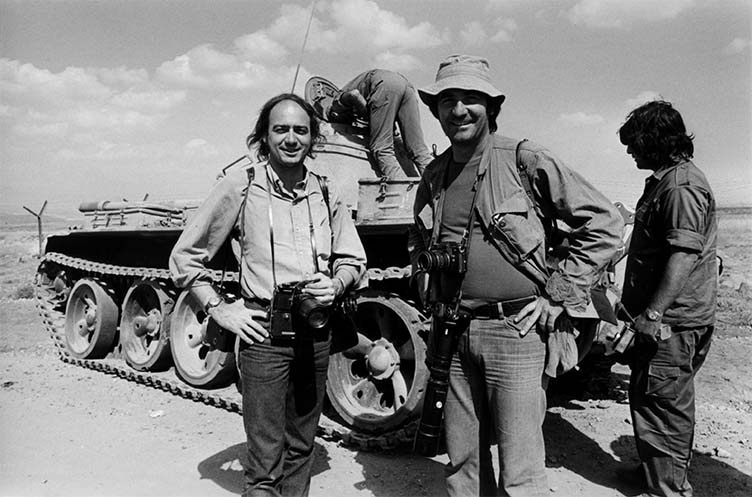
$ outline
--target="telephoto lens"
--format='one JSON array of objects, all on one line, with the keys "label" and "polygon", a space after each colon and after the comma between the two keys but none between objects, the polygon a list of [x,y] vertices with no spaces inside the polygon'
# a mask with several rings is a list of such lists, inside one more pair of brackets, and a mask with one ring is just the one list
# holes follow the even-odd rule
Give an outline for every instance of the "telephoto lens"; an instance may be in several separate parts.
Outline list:
[{"label": "telephoto lens", "polygon": [[427,457],[432,457],[438,454],[440,443],[444,408],[448,391],[449,378],[451,362],[459,334],[464,331],[467,322],[458,317],[443,304],[436,304],[433,315],[431,333],[429,338],[428,363],[430,376],[427,384],[420,421],[414,443],[414,452]]}]

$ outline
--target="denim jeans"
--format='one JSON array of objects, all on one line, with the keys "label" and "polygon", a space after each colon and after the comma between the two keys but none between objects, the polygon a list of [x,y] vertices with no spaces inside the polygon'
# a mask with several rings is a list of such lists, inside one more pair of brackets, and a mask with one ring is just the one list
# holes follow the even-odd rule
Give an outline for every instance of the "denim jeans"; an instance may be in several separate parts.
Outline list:
[{"label": "denim jeans", "polygon": [[[648,486],[651,495],[691,497],[693,492],[687,477],[691,458],[695,423],[695,401],[694,376],[704,362],[710,347],[713,331],[713,326],[675,330],[670,338],[658,342],[655,354],[632,363],[629,391],[629,398],[636,445]],[[637,345],[634,353],[638,358],[641,350]]]},{"label": "denim jeans", "polygon": [[241,347],[238,360],[241,379],[241,388],[243,404],[242,412],[247,441],[247,460],[245,466],[245,482],[244,497],[271,496],[308,496],[313,460],[314,440],[321,412],[329,360],[329,340],[316,342],[308,340],[278,345],[268,339],[264,342]]},{"label": "denim jeans", "polygon": [[[545,469],[545,449],[542,428],[546,407],[543,373],[546,349],[544,340],[533,330],[524,337],[519,337],[519,327],[509,319],[496,320],[472,320],[468,330],[459,339],[458,348],[452,360],[449,391],[445,409],[445,429],[447,449],[450,461],[445,469],[446,485],[450,496],[491,495],[514,496],[547,496],[549,491]],[[500,469],[497,483],[492,462],[491,443],[498,442]]]}]

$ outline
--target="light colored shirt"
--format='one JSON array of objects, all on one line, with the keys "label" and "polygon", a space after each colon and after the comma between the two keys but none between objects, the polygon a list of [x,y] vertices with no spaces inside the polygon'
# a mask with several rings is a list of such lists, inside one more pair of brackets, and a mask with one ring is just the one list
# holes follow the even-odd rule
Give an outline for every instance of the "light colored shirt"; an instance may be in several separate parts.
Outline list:
[{"label": "light colored shirt", "polygon": [[[217,183],[184,230],[172,251],[169,263],[171,273],[176,286],[183,288],[212,282],[209,263],[231,236],[233,254],[242,266],[241,290],[244,297],[271,300],[275,279],[277,284],[306,280],[319,271],[331,277],[340,277],[345,288],[365,285],[366,256],[349,211],[329,183],[329,204],[331,208],[331,218],[317,176],[306,169],[304,179],[293,187],[292,191],[286,190],[278,176],[265,164],[255,164],[253,178],[249,186],[249,176],[246,169],[233,171]],[[316,248],[318,269],[314,263],[312,237]],[[246,188],[250,189],[241,215]],[[274,242],[274,265],[272,265],[272,234]],[[271,231],[269,212],[271,203]]]}]

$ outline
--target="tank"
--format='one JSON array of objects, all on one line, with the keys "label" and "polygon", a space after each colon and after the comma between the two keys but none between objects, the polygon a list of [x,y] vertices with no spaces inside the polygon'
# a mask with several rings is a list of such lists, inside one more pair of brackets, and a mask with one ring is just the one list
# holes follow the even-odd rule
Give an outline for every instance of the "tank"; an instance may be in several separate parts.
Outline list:
[{"label": "tank", "polygon": [[[189,294],[174,287],[168,272],[169,255],[180,234],[203,199],[175,202],[151,200],[137,201],[85,201],[78,207],[85,220],[82,226],[47,237],[37,277],[37,301],[40,314],[62,360],[78,366],[93,369],[239,413],[242,408],[238,391],[234,341],[207,335],[208,318]],[[398,157],[409,178],[400,180],[381,182],[366,146],[367,130],[363,125],[338,125],[322,122],[323,142],[314,146],[315,159],[307,163],[311,169],[326,176],[350,209],[368,257],[369,288],[357,294],[355,320],[360,334],[357,346],[331,357],[326,410],[321,422],[322,433],[365,448],[387,448],[411,439],[428,373],[425,365],[427,318],[417,307],[409,287],[410,268],[407,248],[407,230],[412,221],[411,209],[419,174],[405,157],[397,135]],[[236,268],[218,257],[210,263],[216,284],[229,294],[239,295]],[[330,96],[334,86],[321,78],[312,78],[306,86],[306,97],[314,104],[322,94]],[[245,155],[219,171],[247,167],[253,162]]]},{"label": "tank", "polygon": [[[179,202],[153,200],[83,202],[79,209],[86,219],[85,226],[48,237],[37,275],[36,294],[39,313],[62,361],[98,371],[237,413],[243,408],[237,386],[236,341],[207,332],[208,317],[187,292],[175,288],[167,270],[170,251],[202,199]],[[357,294],[355,316],[359,338],[356,346],[331,356],[325,410],[320,423],[320,434],[366,449],[384,449],[411,442],[421,410],[428,371],[425,362],[429,321],[418,305],[409,283],[411,272],[407,250],[407,232],[412,220],[412,205],[419,180],[418,173],[406,156],[397,135],[397,154],[408,179],[381,182],[366,146],[366,127],[322,123],[322,133],[327,140],[314,146],[315,158],[308,167],[328,177],[350,209],[368,258],[369,288]],[[225,258],[216,258],[210,264],[216,284],[229,294],[239,295],[236,267],[226,265]],[[306,83],[306,97],[313,105],[333,95],[334,85],[316,76]],[[221,170],[246,167],[253,162],[245,155]]]}]

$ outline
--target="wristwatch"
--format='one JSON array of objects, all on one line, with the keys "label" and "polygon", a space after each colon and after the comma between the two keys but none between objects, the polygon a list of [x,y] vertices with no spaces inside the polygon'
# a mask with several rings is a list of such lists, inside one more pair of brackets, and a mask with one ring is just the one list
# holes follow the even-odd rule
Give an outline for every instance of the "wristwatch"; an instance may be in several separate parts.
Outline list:
[{"label": "wristwatch", "polygon": [[204,311],[208,316],[210,309],[220,306],[219,305],[224,301],[218,296],[214,296],[208,300],[204,307]]},{"label": "wristwatch", "polygon": [[660,321],[662,316],[662,313],[658,311],[648,308],[645,311],[645,316],[649,321],[656,322]]}]

